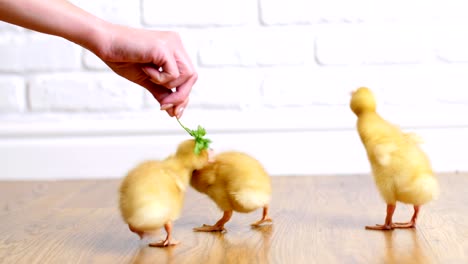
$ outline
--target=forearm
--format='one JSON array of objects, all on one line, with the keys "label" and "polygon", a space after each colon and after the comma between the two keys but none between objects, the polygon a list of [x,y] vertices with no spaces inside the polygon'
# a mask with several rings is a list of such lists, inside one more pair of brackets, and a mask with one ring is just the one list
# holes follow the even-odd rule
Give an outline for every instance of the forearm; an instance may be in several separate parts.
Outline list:
[{"label": "forearm", "polygon": [[98,39],[102,37],[103,28],[108,23],[88,13],[65,0],[0,0],[0,20],[36,31],[61,37],[78,44],[94,52],[97,52],[103,48],[98,46],[103,42]]}]

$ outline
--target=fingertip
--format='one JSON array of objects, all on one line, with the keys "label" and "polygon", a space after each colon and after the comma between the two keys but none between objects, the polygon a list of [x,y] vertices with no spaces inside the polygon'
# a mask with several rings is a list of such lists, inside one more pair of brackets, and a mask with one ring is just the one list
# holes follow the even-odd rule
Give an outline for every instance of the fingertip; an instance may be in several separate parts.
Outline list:
[{"label": "fingertip", "polygon": [[167,110],[166,109],[166,113],[171,117],[174,117],[175,116],[174,109],[172,108]]},{"label": "fingertip", "polygon": [[160,110],[167,110],[173,108],[174,105],[169,103],[167,104],[163,104],[161,105]]},{"label": "fingertip", "polygon": [[182,116],[185,109],[185,107],[183,106],[179,106],[181,107],[177,107],[175,111],[176,115],[176,116],[179,120]]}]

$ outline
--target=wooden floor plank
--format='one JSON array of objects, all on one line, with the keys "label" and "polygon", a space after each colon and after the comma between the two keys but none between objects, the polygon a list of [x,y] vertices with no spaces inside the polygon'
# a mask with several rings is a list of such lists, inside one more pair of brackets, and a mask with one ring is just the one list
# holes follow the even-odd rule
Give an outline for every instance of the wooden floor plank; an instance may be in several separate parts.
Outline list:
[{"label": "wooden floor plank", "polygon": [[[384,222],[385,206],[378,194],[371,177],[366,175],[291,177],[274,177],[271,213],[274,224],[253,229],[248,225],[260,218],[261,210],[248,214],[234,214],[232,220],[226,225],[227,233],[195,233],[191,228],[205,224],[213,224],[222,214],[207,197],[189,189],[181,218],[175,224],[174,237],[182,242],[179,246],[163,249],[147,247],[145,241],[139,241],[121,220],[117,206],[117,192],[120,180],[51,181],[45,182],[0,182],[0,263],[468,263],[468,203],[465,195],[468,184],[468,174],[439,175],[442,191],[439,199],[423,207],[417,229],[382,232],[365,230],[363,226]],[[403,221],[411,218],[412,206],[398,204],[394,219]],[[156,240],[165,234],[162,230]]]}]

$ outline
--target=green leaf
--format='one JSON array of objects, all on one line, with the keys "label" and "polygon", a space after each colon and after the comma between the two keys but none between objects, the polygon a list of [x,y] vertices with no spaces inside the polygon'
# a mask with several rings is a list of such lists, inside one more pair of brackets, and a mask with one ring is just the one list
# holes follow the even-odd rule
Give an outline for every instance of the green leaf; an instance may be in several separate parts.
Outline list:
[{"label": "green leaf", "polygon": [[200,144],[196,143],[195,146],[194,150],[195,154],[199,155],[200,151],[201,153],[201,148]]},{"label": "green leaf", "polygon": [[197,132],[198,136],[202,137],[206,135],[206,130],[202,127],[199,125],[198,124]]},{"label": "green leaf", "polygon": [[197,130],[192,130],[186,127],[181,123],[179,119],[177,119],[178,123],[180,124],[182,128],[188,132],[188,134],[195,138],[195,142],[194,153],[198,155],[202,151],[209,148],[209,146],[212,141],[209,139],[204,137],[206,134],[206,130],[198,124]]}]

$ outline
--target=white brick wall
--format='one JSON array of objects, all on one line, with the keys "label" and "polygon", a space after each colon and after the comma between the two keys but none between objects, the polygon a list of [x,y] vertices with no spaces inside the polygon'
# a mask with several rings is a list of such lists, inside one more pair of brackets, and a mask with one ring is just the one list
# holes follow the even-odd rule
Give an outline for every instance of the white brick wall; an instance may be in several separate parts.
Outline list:
[{"label": "white brick wall", "polygon": [[29,103],[31,111],[35,112],[48,111],[115,111],[141,109],[143,102],[143,89],[136,85],[129,82],[122,78],[116,78],[108,73],[99,75],[79,73],[74,73],[70,74],[63,74],[41,75],[31,77],[28,83],[29,91]]},{"label": "white brick wall", "polygon": [[1,53],[0,68],[0,72],[16,72],[39,71],[49,71],[78,70],[80,67],[80,59],[81,49],[72,43],[56,37],[52,37],[36,33],[23,32],[25,33],[6,33],[0,34],[0,47]]},{"label": "white brick wall", "polygon": [[427,28],[419,26],[404,24],[376,24],[364,25],[361,24],[357,25],[324,26],[317,35],[316,45],[317,51],[317,61],[322,65],[361,65],[394,64],[422,64],[429,63],[434,60],[434,54],[433,47],[427,44],[433,42],[432,28]]},{"label": "white brick wall", "polygon": [[229,0],[201,0],[197,1],[179,0],[168,1],[160,0],[142,0],[143,6],[142,19],[145,25],[154,26],[219,26],[225,26],[250,25],[254,26],[257,22],[258,13],[257,8],[258,4],[254,1],[250,0],[239,0],[235,1]]},{"label": "white brick wall", "polygon": [[434,16],[433,14],[435,2],[444,2],[437,0],[428,1],[416,0],[412,1],[398,0],[391,1],[379,0],[356,0],[352,1],[338,0],[331,0],[327,1],[319,0],[292,0],[288,1],[276,0],[259,0],[261,8],[260,18],[263,24],[272,26],[273,25],[309,24],[332,23],[360,23],[365,22],[369,23],[390,22],[405,22],[426,21]]},{"label": "white brick wall", "polygon": [[[376,92],[381,113],[387,118],[405,128],[420,131],[425,138],[436,171],[468,170],[466,130],[468,126],[468,18],[463,0],[398,1],[366,0],[237,0],[177,0],[171,1],[149,0],[131,1],[123,0],[71,1],[103,19],[124,25],[178,31],[199,72],[199,80],[193,89],[189,107],[182,121],[190,126],[205,125],[218,150],[232,148],[251,152],[263,161],[272,174],[359,173],[369,170],[354,128],[355,118],[348,108],[349,92],[360,86],[368,86]],[[184,135],[177,123],[158,110],[159,106],[149,93],[112,73],[94,54],[62,39],[33,32],[0,22],[0,167],[7,168],[2,178],[119,177],[139,159],[164,157]],[[290,156],[288,160],[278,160],[277,151]],[[30,166],[23,166],[22,156]]]},{"label": "white brick wall", "polygon": [[0,80],[0,113],[19,112],[23,111],[25,107],[25,84],[23,79],[19,77],[15,76],[10,76],[4,75]]},{"label": "white brick wall", "polygon": [[279,28],[261,27],[263,28],[253,27],[243,28],[242,26],[230,29],[224,29],[212,30],[203,34],[204,40],[200,47],[199,54],[199,60],[200,66],[205,67],[237,66],[244,67],[267,66],[279,66],[298,65],[315,64],[314,51],[314,32],[310,28],[298,27],[289,27]]},{"label": "white brick wall", "polygon": [[91,1],[85,0],[71,0],[72,3],[101,18],[114,23],[132,26],[140,26],[141,16],[140,12],[141,10],[141,1],[115,0],[95,0]]}]

